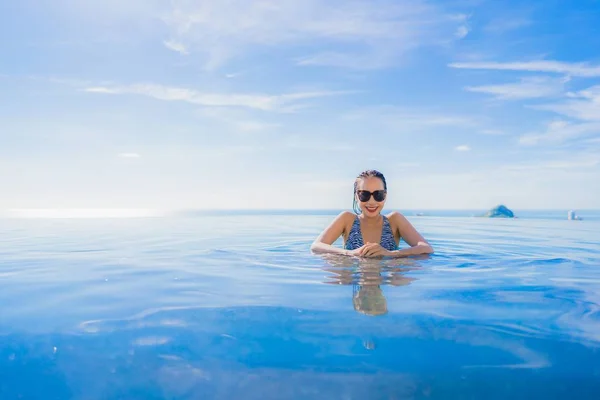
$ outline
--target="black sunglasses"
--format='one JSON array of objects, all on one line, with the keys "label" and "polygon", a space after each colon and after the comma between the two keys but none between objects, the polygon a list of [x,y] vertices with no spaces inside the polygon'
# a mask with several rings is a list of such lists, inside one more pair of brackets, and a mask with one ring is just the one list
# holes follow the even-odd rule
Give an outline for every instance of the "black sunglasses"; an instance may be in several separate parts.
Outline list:
[{"label": "black sunglasses", "polygon": [[373,196],[374,200],[378,202],[382,202],[386,197],[386,190],[378,190],[371,192],[364,190],[359,190],[357,191],[358,199],[362,202],[366,202],[371,198],[369,197]]}]

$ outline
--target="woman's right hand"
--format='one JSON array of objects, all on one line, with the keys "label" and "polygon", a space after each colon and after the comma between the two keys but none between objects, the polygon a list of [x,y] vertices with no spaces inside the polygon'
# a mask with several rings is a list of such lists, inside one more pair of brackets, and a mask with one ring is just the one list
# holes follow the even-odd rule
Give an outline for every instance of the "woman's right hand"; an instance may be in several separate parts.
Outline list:
[{"label": "woman's right hand", "polygon": [[389,256],[390,252],[382,247],[379,243],[367,243],[362,246],[354,250],[350,251],[349,255],[357,257],[372,258],[376,258],[385,256]]},{"label": "woman's right hand", "polygon": [[364,246],[361,247],[353,250],[348,250],[346,253],[346,255],[354,257],[360,257],[360,254]]},{"label": "woman's right hand", "polygon": [[348,252],[348,255],[355,257],[364,257],[363,252],[367,246],[369,244],[366,244],[356,249],[352,250]]}]

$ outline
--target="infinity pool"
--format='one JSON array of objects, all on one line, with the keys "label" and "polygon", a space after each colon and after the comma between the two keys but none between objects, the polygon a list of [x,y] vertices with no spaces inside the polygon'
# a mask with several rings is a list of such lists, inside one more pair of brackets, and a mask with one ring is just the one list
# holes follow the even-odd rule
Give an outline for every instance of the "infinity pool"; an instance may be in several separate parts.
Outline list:
[{"label": "infinity pool", "polygon": [[364,260],[310,254],[309,245],[333,216],[307,213],[303,215],[214,215],[124,219],[0,219],[0,400],[25,399],[377,399],[431,398],[439,399],[600,398],[600,220],[569,221],[547,218],[499,220],[465,217],[409,217],[437,251],[433,256],[392,260]]}]

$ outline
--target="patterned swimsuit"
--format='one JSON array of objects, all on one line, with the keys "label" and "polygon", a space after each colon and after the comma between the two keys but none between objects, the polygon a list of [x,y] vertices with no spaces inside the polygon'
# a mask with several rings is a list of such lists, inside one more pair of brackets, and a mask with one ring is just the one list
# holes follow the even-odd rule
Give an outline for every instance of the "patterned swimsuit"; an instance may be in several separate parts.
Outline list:
[{"label": "patterned swimsuit", "polygon": [[[355,220],[349,233],[348,238],[344,246],[345,249],[349,250],[353,250],[359,248],[364,245],[362,234],[360,230],[360,223],[358,215]],[[389,222],[387,217],[383,216],[383,225],[381,238],[380,245],[384,248],[390,251],[397,250],[397,245]]]}]

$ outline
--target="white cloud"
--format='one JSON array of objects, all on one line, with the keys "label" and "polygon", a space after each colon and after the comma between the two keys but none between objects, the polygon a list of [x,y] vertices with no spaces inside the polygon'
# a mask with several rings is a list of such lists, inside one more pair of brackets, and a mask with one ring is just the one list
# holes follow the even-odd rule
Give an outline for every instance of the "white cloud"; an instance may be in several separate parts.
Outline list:
[{"label": "white cloud", "polygon": [[471,149],[471,147],[467,145],[460,145],[455,147],[455,150],[458,151],[464,152],[472,150]]},{"label": "white cloud", "polygon": [[553,73],[566,74],[571,76],[586,77],[600,77],[600,65],[592,65],[585,63],[571,63],[547,60],[541,60],[539,61],[509,62],[458,62],[449,64],[451,68],[466,69],[501,70],[512,71],[544,72]]},{"label": "white cloud", "polygon": [[556,120],[550,123],[545,131],[536,133],[530,133],[520,137],[519,143],[523,145],[534,145],[546,143],[551,144],[560,144],[582,138],[587,138],[600,135],[600,86],[594,86],[585,90],[567,94],[568,99],[557,103],[532,106],[533,109],[550,111],[581,122],[575,122],[564,120]]},{"label": "white cloud", "polygon": [[219,130],[223,132],[239,133],[244,134],[254,134],[274,131],[282,127],[282,124],[273,120],[270,115],[259,115],[252,109],[231,108],[219,107],[212,107],[208,108],[201,108],[196,112],[200,117],[209,119],[219,124]]},{"label": "white cloud", "polygon": [[562,120],[557,120],[548,124],[548,125],[545,131],[536,133],[531,133],[524,135],[519,138],[519,143],[523,145],[535,145],[547,143],[550,144],[560,144],[572,140],[595,135],[600,135],[600,123],[596,122],[574,123]]},{"label": "white cloud", "polygon": [[84,90],[91,93],[116,94],[134,94],[146,96],[160,100],[169,101],[181,101],[203,106],[222,107],[241,107],[269,111],[291,112],[303,104],[297,104],[298,100],[304,100],[355,93],[348,91],[322,91],[300,92],[278,95],[225,93],[204,93],[192,89],[151,84],[136,84],[127,86],[95,87],[89,87]]},{"label": "white cloud", "polygon": [[171,50],[179,53],[183,55],[189,55],[189,52],[184,44],[174,41],[164,41],[163,43],[167,48]]},{"label": "white cloud", "polygon": [[265,0],[261,1],[233,0],[216,2],[208,0],[172,0],[172,10],[163,17],[172,38],[192,51],[203,53],[207,60],[207,68],[217,68],[231,59],[250,51],[252,47],[289,48],[297,46],[310,54],[312,46],[325,44],[329,47],[336,45],[350,52],[321,53],[304,57],[301,65],[327,65],[360,67],[362,62],[372,60],[367,67],[384,66],[394,63],[405,52],[422,46],[446,43],[449,36],[456,32],[464,34],[464,17],[448,14],[423,0],[376,0],[372,1],[340,0]]},{"label": "white cloud", "polygon": [[576,119],[587,121],[600,121],[600,85],[577,92],[567,94],[570,99],[560,103],[540,105],[533,107],[539,110],[543,110],[550,111]]},{"label": "white cloud", "polygon": [[385,125],[390,128],[398,128],[414,130],[421,129],[428,129],[445,126],[464,127],[472,127],[477,125],[479,121],[471,116],[457,115],[441,113],[434,110],[422,110],[391,106],[385,106],[363,107],[352,111],[342,116],[343,120],[352,121],[360,120],[375,121]]},{"label": "white cloud", "polygon": [[465,25],[463,25],[458,27],[455,33],[455,35],[458,39],[462,39],[466,37],[467,36],[469,32],[469,28]]},{"label": "white cloud", "polygon": [[119,89],[113,89],[105,87],[90,87],[85,89],[86,92],[95,93],[99,93],[112,94],[119,93],[121,92],[117,90]]},{"label": "white cloud", "polygon": [[141,155],[137,153],[120,153],[119,152],[118,157],[123,158],[141,158]]},{"label": "white cloud", "polygon": [[563,92],[565,83],[568,82],[568,78],[557,79],[546,77],[529,77],[521,79],[518,83],[513,83],[466,87],[465,89],[472,92],[489,94],[494,96],[497,100],[516,100],[536,98],[550,97],[558,95]]}]

